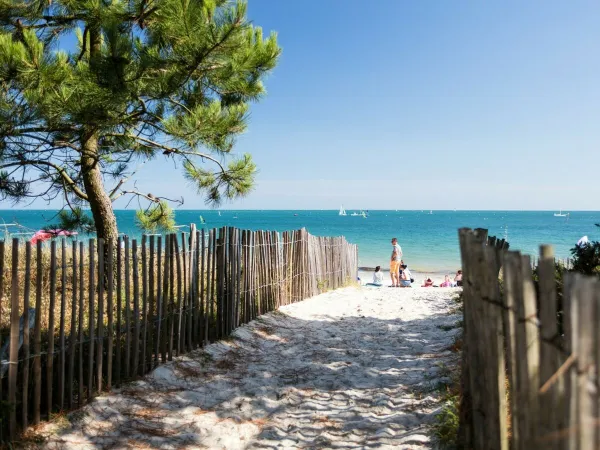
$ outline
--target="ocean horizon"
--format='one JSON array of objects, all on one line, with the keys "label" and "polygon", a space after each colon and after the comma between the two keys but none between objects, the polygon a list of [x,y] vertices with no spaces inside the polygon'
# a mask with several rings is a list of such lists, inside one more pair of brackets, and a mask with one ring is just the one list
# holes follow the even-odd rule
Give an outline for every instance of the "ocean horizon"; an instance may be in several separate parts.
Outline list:
[{"label": "ocean horizon", "polygon": [[[489,235],[507,239],[512,249],[537,256],[540,244],[552,244],[558,258],[570,257],[570,250],[582,236],[587,235],[592,241],[600,230],[594,224],[600,222],[600,211],[570,211],[567,217],[554,217],[555,211],[479,210],[369,210],[367,218],[350,215],[361,210],[347,210],[347,216],[340,216],[338,210],[260,210],[226,209],[195,210],[177,209],[175,218],[178,225],[188,225],[194,222],[198,227],[211,228],[231,226],[243,229],[258,230],[284,231],[305,228],[311,233],[318,236],[344,236],[349,242],[357,244],[359,249],[359,267],[373,267],[377,265],[387,268],[391,249],[390,239],[396,236],[403,250],[403,259],[416,272],[455,272],[460,266],[460,254],[458,244],[458,229],[464,227],[489,229]],[[0,239],[8,229],[11,234],[27,239],[29,234],[53,222],[57,209],[12,209],[0,211]],[[142,232],[135,226],[135,210],[115,210],[119,231],[133,238],[141,236]],[[4,227],[10,223],[17,223],[18,227]],[[200,225],[200,215],[205,220],[206,224]]]}]

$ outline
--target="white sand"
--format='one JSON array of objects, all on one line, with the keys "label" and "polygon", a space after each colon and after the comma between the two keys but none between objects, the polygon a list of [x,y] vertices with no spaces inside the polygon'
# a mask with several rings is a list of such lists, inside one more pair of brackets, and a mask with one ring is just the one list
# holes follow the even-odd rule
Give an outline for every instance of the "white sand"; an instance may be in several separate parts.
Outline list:
[{"label": "white sand", "polygon": [[133,448],[197,449],[298,448],[386,448],[417,449],[434,447],[429,425],[441,406],[436,384],[447,381],[448,371],[443,364],[453,364],[459,356],[447,350],[457,330],[444,331],[439,326],[455,324],[459,317],[447,313],[456,305],[451,301],[457,289],[346,288],[324,294],[264,316],[234,332],[234,339],[214,344],[160,367],[140,381],[131,384],[114,393],[97,398],[93,403],[72,414],[68,425],[48,424],[38,431],[49,437],[43,447],[56,449]]}]

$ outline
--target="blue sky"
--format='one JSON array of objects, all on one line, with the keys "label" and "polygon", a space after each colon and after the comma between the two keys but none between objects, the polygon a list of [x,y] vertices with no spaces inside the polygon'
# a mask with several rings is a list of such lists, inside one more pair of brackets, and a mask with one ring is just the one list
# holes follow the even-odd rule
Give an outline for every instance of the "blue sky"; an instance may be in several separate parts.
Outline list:
[{"label": "blue sky", "polygon": [[[280,64],[266,82],[268,96],[252,107],[248,131],[239,139],[236,153],[251,152],[259,168],[256,189],[249,197],[223,206],[243,209],[337,209],[341,203],[349,209],[597,209],[600,189],[596,172],[600,164],[600,1],[505,1],[501,2],[376,0],[371,2],[352,0],[249,0],[249,18],[266,31],[276,30],[283,50]],[[204,202],[182,178],[180,169],[166,170],[162,157],[146,165],[138,178],[138,187],[160,195],[185,197],[185,208],[203,208]]]}]

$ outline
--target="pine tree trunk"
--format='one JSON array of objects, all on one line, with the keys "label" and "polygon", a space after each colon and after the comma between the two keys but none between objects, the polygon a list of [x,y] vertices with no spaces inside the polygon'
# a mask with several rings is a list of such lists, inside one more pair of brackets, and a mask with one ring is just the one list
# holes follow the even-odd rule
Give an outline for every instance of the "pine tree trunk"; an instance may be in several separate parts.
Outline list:
[{"label": "pine tree trunk", "polygon": [[92,212],[98,238],[107,239],[112,238],[115,243],[118,233],[116,218],[112,207],[112,203],[104,188],[98,160],[98,140],[96,132],[92,132],[82,143],[82,173],[85,190],[88,197],[88,201]]},{"label": "pine tree trunk", "polygon": [[[112,238],[115,243],[118,235],[116,219],[109,196],[105,191],[99,164],[98,133],[93,129],[83,135],[81,146],[82,152],[81,164],[82,162],[82,173],[85,190],[88,197],[88,201],[91,209],[97,233],[97,237],[106,240]],[[90,65],[93,70],[99,70],[98,65],[98,61],[101,51],[101,34],[97,24],[89,23],[90,45]]]}]

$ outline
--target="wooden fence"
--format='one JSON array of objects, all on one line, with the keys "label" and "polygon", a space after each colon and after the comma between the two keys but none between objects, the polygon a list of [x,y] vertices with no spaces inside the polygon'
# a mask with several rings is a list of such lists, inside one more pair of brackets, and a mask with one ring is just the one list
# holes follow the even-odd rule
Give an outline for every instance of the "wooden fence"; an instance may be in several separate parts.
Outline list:
[{"label": "wooden fence", "polygon": [[600,365],[600,283],[597,279],[567,272],[563,274],[562,289],[557,289],[554,254],[551,246],[541,246],[538,266],[533,272],[530,257],[508,250],[508,243],[487,236],[487,230],[460,229],[459,233],[464,281],[464,331],[462,373],[462,396],[459,439],[464,449],[511,449],[590,450],[600,448],[600,394],[598,372]]},{"label": "wooden fence", "polygon": [[101,392],[142,375],[172,358],[228,335],[238,326],[280,306],[305,299],[326,290],[341,287],[357,278],[357,247],[346,242],[343,237],[315,237],[302,230],[282,233],[225,228],[197,231],[192,225],[190,233],[143,237],[141,242],[120,237],[117,243],[90,240],[86,249],[84,242],[52,241],[49,253],[40,243],[34,248],[14,238],[11,249],[0,241],[0,347],[6,347],[1,364],[0,397],[2,408],[2,440],[13,440],[19,431],[48,417],[54,412],[80,407]]}]

